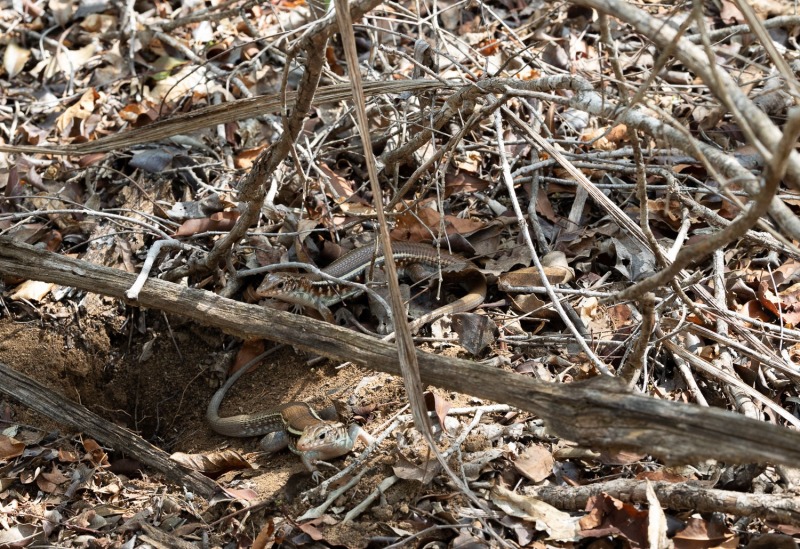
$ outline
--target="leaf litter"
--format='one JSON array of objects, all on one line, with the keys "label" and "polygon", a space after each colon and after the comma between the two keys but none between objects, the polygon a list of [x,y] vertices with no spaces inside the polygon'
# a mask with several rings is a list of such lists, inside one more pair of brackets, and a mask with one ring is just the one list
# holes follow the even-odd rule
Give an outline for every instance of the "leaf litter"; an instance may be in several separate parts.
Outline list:
[{"label": "leaf litter", "polygon": [[[95,294],[4,275],[0,359],[107,418],[134,430],[188,466],[214,476],[224,491],[206,501],[147,473],[147,467],[87,437],[57,435],[56,426],[5,401],[0,413],[0,545],[116,546],[153,545],[271,546],[279,543],[366,546],[371,543],[514,544],[536,547],[600,547],[610,538],[621,546],[725,547],[793,544],[797,531],[797,470],[784,466],[733,466],[724,462],[671,465],[642,453],[580,448],[550,436],[537,418],[441,389],[431,392],[431,410],[454,463],[496,514],[483,517],[438,474],[407,416],[395,417],[405,399],[398,379],[320,362],[286,351],[231,395],[231,415],[291,399],[362,407],[367,429],[395,429],[363,469],[361,481],[314,519],[298,524],[293,521],[320,499],[294,456],[260,456],[253,441],[223,441],[203,424],[203,409],[230,364],[263,351],[263,342],[248,342],[234,358],[237,338]],[[87,144],[207,107],[279,92],[288,48],[310,15],[304,2],[145,3],[126,13],[99,3],[52,1],[44,5],[16,3],[1,8],[0,143],[34,148],[0,153],[0,231],[13,239],[130,272],[139,271],[153,241],[170,236],[207,251],[241,218],[238,190],[246,173],[283,131],[280,111],[245,120],[233,117],[183,136],[179,127],[169,139],[85,155],[41,154],[35,148]],[[699,285],[723,295],[712,307],[691,290],[688,304],[670,290],[657,296],[661,334],[641,333],[643,309],[638,301],[609,303],[606,298],[664,268],[659,258],[587,194],[558,159],[527,138],[526,127],[507,123],[503,136],[510,172],[540,253],[560,253],[544,270],[598,357],[615,371],[625,371],[637,339],[650,337],[647,365],[633,377],[637,390],[656,398],[736,410],[762,421],[786,425],[800,403],[797,382],[797,237],[785,227],[757,227],[689,269]],[[478,360],[556,384],[585,380],[598,375],[586,353],[575,345],[547,296],[524,289],[545,284],[520,233],[503,175],[487,101],[472,99],[426,143],[406,152],[384,175],[395,240],[430,243],[474,259],[490,278],[490,293],[479,311],[439,321],[417,338],[424,349]],[[648,40],[582,6],[499,0],[478,5],[439,1],[436,55],[418,58],[417,4],[403,2],[374,9],[357,38],[372,79],[388,81],[422,76],[479,83],[496,76],[521,84],[550,76],[586,78],[615,104],[621,99],[611,81],[622,73],[633,90],[648,80],[642,111],[656,118],[667,109],[696,139],[704,139],[751,171],[765,164],[747,141],[747,127],[718,104],[703,81],[681,62],[659,67],[660,53]],[[654,136],[639,130],[637,146],[630,136],[633,126],[574,103],[577,90],[509,93],[503,105],[552,144],[631,220],[648,215],[648,229],[672,261],[682,248],[702,241],[740,215],[747,187]],[[352,246],[369,243],[375,208],[347,102],[314,105],[289,160],[273,175],[259,225],[251,227],[223,270],[189,277],[187,283],[253,303],[260,276],[236,277],[241,272],[293,260],[327,263]],[[373,138],[382,159],[428,125],[454,88],[401,96],[376,94],[369,99]],[[758,42],[748,33],[745,40],[719,39],[716,55],[747,76],[742,88],[770,117],[786,117],[790,97],[757,59]],[[690,367],[661,341],[668,336],[786,412],[740,395],[724,379]],[[733,3],[705,7],[700,20],[709,32],[749,20]],[[435,284],[409,289],[415,311],[433,309],[434,295],[457,296],[463,289]],[[376,333],[375,312],[357,298],[346,303],[353,329]],[[339,84],[346,70],[339,42],[327,45],[324,85]],[[770,26],[793,56],[795,21]],[[753,7],[763,21],[788,13],[788,4],[773,2]],[[161,258],[153,275],[164,275],[187,258],[183,252]],[[799,198],[788,183],[779,195],[793,213]],[[292,60],[287,86],[298,86],[301,60]],[[666,20],[674,6],[651,5],[649,15]],[[731,494],[742,494],[741,506],[718,503]],[[729,325],[723,333],[713,317],[725,313]],[[607,31],[616,51],[613,60],[601,34]],[[769,493],[774,499],[759,507],[756,494]],[[648,186],[644,204],[635,193],[642,182]]]}]

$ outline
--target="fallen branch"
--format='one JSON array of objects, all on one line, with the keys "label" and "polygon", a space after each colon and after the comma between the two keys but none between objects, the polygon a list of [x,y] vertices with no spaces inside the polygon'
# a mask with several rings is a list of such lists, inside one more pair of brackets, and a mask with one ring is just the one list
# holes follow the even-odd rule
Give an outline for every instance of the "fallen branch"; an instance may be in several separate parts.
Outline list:
[{"label": "fallen branch", "polygon": [[[688,483],[652,482],[653,488],[662,507],[673,510],[692,510],[698,513],[729,513],[734,515],[773,521],[781,524],[800,525],[800,503],[797,498],[786,494],[749,494],[736,491],[721,490]],[[641,504],[646,503],[646,481],[619,479],[583,486],[539,486],[526,489],[522,493],[535,497],[564,511],[583,511],[590,498],[603,493],[628,503]]]},{"label": "fallen branch", "polygon": [[25,375],[10,368],[6,364],[0,363],[0,392],[18,401],[27,407],[47,417],[84,433],[119,451],[131,456],[155,470],[164,474],[167,478],[192,490],[206,498],[210,497],[217,486],[215,482],[197,472],[182,470],[165,452],[149,443],[137,435],[104,419],[96,414],[62,396]]},{"label": "fallen branch", "polygon": [[[417,352],[423,382],[443,388],[509,404],[536,414],[545,421],[550,433],[590,448],[644,452],[671,462],[693,462],[710,458],[732,463],[766,462],[794,465],[800,461],[800,433],[725,411],[665,401],[628,393],[616,379],[606,377],[567,385],[546,383],[467,361]],[[309,318],[226,299],[209,292],[184,287],[157,279],[148,279],[135,305],[154,308],[181,315],[243,338],[263,338],[299,347],[338,360],[349,360],[368,368],[398,375],[399,370],[396,347],[373,338]],[[76,260],[0,237],[0,273],[61,284],[122,299],[136,278],[133,274]]]}]

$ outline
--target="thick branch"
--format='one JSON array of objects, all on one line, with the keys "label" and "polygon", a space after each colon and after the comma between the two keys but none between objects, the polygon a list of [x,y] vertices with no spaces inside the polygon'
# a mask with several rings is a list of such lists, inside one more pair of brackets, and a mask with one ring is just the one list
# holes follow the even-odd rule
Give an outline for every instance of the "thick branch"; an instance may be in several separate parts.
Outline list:
[{"label": "thick branch", "polygon": [[[611,379],[566,385],[549,384],[463,360],[442,357],[420,352],[418,356],[422,381],[436,386],[516,406],[542,417],[553,434],[589,447],[644,451],[670,461],[690,462],[710,458],[731,462],[760,461],[795,465],[800,459],[800,434],[771,424],[756,421],[725,411],[669,402],[630,394]],[[350,360],[369,368],[398,375],[399,369],[395,346],[339,327],[292,314],[241,303],[204,291],[184,287],[151,278],[143,288],[137,305],[159,309],[184,316],[244,338],[264,338],[296,346],[339,360]],[[0,273],[53,282],[124,299],[125,291],[136,280],[133,274],[64,257],[0,237]]]},{"label": "thick branch", "polygon": [[0,363],[0,392],[18,401],[37,412],[71,428],[85,433],[118,451],[124,452],[160,472],[174,482],[179,483],[208,498],[213,492],[216,486],[214,482],[197,472],[183,470],[160,449],[152,445],[140,437],[96,415],[81,405],[72,402],[30,378]]},{"label": "thick branch", "polygon": [[[662,506],[672,510],[691,510],[695,512],[708,513],[717,512],[762,519],[784,524],[800,525],[800,504],[796,498],[788,495],[752,494],[708,488],[704,486],[693,486],[687,483],[651,482],[652,486]],[[643,504],[647,503],[646,492],[647,481],[633,481],[625,478],[583,486],[544,486],[532,487],[524,492],[563,510],[583,511],[590,498],[600,494],[607,494],[628,503]]]}]

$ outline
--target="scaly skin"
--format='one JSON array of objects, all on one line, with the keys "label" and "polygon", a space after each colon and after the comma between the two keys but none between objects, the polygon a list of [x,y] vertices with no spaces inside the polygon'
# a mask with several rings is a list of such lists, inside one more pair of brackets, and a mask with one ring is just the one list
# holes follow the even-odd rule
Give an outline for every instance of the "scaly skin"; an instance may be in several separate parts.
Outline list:
[{"label": "scaly skin", "polygon": [[[468,294],[453,302],[440,307],[411,325],[416,329],[422,324],[444,315],[468,311],[477,307],[484,301],[486,294],[486,279],[474,264],[467,260],[438,250],[430,246],[416,243],[392,243],[393,254],[399,269],[416,281],[441,272],[444,279],[463,280],[469,284]],[[259,297],[269,297],[317,310],[327,322],[333,322],[333,316],[328,307],[361,293],[361,289],[320,278],[314,274],[278,273],[269,273],[255,292]],[[321,271],[327,275],[343,280],[351,281],[362,278],[374,266],[380,266],[384,258],[379,251],[376,256],[375,246],[365,246],[349,252]]]},{"label": "scaly skin", "polygon": [[214,431],[223,435],[235,437],[245,437],[267,435],[260,442],[261,447],[267,452],[275,452],[287,447],[293,452],[299,455],[306,468],[317,476],[316,462],[340,457],[352,450],[356,440],[360,438],[366,442],[371,439],[359,426],[353,425],[349,429],[341,422],[323,420],[308,404],[296,401],[285,403],[263,412],[225,417],[220,417],[218,412],[225,395],[230,388],[248,369],[241,369],[229,378],[224,385],[217,390],[208,405],[206,417],[209,424]]}]

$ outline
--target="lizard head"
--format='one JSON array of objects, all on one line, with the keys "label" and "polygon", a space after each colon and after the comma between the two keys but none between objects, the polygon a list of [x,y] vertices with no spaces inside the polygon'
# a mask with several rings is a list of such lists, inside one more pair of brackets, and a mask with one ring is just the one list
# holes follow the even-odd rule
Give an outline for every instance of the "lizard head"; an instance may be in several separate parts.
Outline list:
[{"label": "lizard head", "polygon": [[289,301],[291,297],[303,291],[308,284],[307,279],[301,275],[297,274],[283,273],[270,273],[265,276],[262,282],[257,288],[256,293],[259,297],[270,297]]},{"label": "lizard head", "polygon": [[341,422],[324,421],[306,427],[297,441],[296,446],[297,451],[312,456],[317,460],[330,459],[341,456],[349,452],[353,445],[347,427]]},{"label": "lizard head", "polygon": [[307,308],[315,310],[324,321],[334,322],[333,315],[318,292],[314,291],[312,279],[305,274],[285,273],[269,273],[264,279],[256,291],[256,295],[261,298],[271,298],[276,300],[293,304],[301,310]]}]

